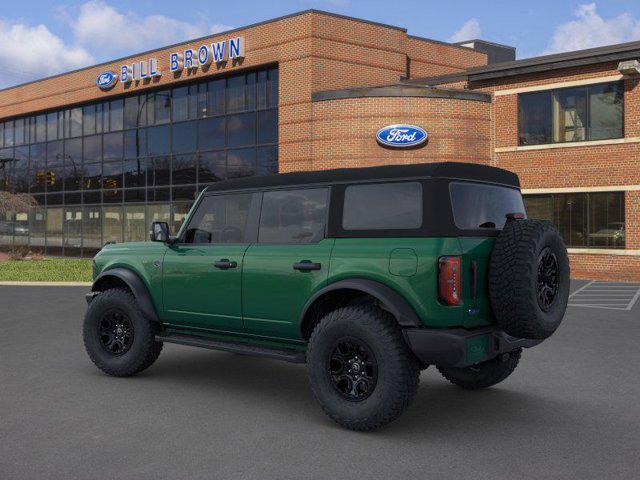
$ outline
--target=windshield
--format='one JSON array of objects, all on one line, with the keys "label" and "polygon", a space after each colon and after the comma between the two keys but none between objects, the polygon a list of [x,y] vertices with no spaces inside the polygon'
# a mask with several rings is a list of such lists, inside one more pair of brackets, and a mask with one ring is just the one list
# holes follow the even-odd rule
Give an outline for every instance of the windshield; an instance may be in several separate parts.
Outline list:
[{"label": "windshield", "polygon": [[473,183],[453,182],[449,185],[455,224],[459,228],[465,230],[488,229],[502,229],[506,221],[506,214],[511,213],[526,213],[520,191],[514,188]]}]

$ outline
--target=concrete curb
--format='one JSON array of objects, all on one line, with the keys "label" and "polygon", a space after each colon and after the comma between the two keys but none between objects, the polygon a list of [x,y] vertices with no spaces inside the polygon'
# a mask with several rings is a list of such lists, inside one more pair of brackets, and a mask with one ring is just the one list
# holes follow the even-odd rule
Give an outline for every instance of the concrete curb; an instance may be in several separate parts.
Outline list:
[{"label": "concrete curb", "polygon": [[90,282],[44,282],[30,281],[25,282],[15,281],[0,281],[0,286],[38,286],[47,287],[70,286],[87,286],[89,287],[93,284]]}]

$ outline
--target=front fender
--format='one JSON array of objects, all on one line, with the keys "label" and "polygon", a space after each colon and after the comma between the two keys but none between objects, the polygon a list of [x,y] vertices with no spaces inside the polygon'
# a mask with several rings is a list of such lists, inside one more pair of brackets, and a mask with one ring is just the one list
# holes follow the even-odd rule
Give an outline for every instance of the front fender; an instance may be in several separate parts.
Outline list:
[{"label": "front fender", "polygon": [[95,292],[103,291],[105,285],[108,285],[109,278],[117,278],[126,284],[132,292],[140,309],[147,318],[152,321],[160,322],[160,321],[153,303],[151,295],[147,286],[138,274],[126,268],[115,268],[105,271],[98,275],[94,281],[91,290]]}]

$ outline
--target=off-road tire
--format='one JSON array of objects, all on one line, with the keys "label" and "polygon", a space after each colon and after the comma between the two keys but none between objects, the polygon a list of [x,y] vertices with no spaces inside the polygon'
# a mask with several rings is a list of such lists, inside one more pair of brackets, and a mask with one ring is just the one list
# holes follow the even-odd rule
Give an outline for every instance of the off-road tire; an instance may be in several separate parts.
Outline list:
[{"label": "off-road tire", "polygon": [[[489,268],[489,292],[491,307],[498,323],[507,333],[515,337],[531,339],[546,339],[559,327],[565,313],[568,301],[570,281],[570,269],[566,247],[557,229],[547,220],[522,220],[509,220],[496,240],[491,256]],[[554,300],[543,308],[538,298],[541,260],[550,251],[557,266],[557,287]]]},{"label": "off-road tire", "polygon": [[[139,308],[134,297],[130,291],[121,288],[107,289],[95,297],[90,304],[85,316],[83,328],[83,335],[85,348],[92,362],[105,373],[112,376],[122,377],[134,375],[151,366],[159,356],[163,346],[162,342],[157,342],[154,337],[158,331],[158,326],[146,318]],[[133,326],[133,339],[129,348],[125,353],[119,356],[114,356],[104,348],[100,341],[99,326],[105,313],[114,309],[126,313]]]},{"label": "off-road tire", "polygon": [[442,367],[438,365],[437,370],[450,382],[466,390],[475,390],[487,388],[497,384],[508,378],[518,365],[521,355],[521,348],[501,355],[491,360],[473,366],[462,368]]},{"label": "off-road tire", "polygon": [[[400,329],[392,315],[373,305],[358,304],[336,309],[323,317],[313,331],[308,345],[307,358],[309,379],[314,396],[327,415],[340,425],[352,430],[365,431],[376,429],[398,418],[409,405],[416,394],[419,382],[420,364],[405,343]],[[350,401],[339,394],[331,380],[329,362],[335,343],[346,337],[353,338],[365,344],[372,353],[377,365],[377,382],[367,398],[357,401]]]}]

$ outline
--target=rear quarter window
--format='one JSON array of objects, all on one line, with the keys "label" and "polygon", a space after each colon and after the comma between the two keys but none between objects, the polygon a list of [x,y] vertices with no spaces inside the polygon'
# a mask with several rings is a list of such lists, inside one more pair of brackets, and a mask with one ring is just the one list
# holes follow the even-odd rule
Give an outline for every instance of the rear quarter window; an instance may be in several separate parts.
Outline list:
[{"label": "rear quarter window", "polygon": [[452,182],[449,187],[455,224],[459,229],[466,230],[491,229],[502,229],[506,221],[506,214],[511,213],[525,213],[525,209],[520,191],[513,188],[491,185],[461,182]]},{"label": "rear quarter window", "polygon": [[348,186],[345,190],[342,224],[343,230],[390,230],[417,229],[422,226],[423,214],[422,185],[417,182],[398,182],[394,183],[368,184]]}]

